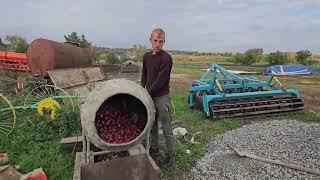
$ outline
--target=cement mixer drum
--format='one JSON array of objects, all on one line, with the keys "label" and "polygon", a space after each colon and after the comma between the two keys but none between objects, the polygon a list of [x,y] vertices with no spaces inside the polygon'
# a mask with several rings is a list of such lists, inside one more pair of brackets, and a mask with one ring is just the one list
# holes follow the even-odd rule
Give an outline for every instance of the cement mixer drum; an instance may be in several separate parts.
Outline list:
[{"label": "cement mixer drum", "polygon": [[103,82],[95,87],[87,96],[84,102],[81,106],[81,124],[85,134],[94,145],[102,149],[112,151],[121,151],[129,149],[143,142],[149,134],[155,119],[155,110],[153,100],[146,90],[138,84],[132,81],[124,79],[114,79]]}]

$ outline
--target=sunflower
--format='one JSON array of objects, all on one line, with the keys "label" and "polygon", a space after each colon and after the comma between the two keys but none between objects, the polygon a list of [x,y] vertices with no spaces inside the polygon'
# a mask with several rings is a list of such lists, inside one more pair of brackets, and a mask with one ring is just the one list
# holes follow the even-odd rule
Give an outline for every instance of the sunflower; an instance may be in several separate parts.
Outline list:
[{"label": "sunflower", "polygon": [[46,116],[50,118],[51,120],[55,120],[56,118],[57,113],[61,108],[60,104],[55,100],[51,98],[43,98],[38,104],[37,109],[38,113],[42,116]]}]

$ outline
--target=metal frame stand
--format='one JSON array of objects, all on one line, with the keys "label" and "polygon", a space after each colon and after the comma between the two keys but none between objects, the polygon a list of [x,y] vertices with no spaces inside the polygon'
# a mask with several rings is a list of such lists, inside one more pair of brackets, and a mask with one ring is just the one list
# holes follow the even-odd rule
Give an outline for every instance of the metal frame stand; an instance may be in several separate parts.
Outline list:
[{"label": "metal frame stand", "polygon": [[[81,165],[88,165],[92,163],[94,163],[94,156],[99,155],[101,155],[116,152],[121,152],[119,151],[101,150],[102,151],[94,152],[92,151],[90,145],[91,143],[89,139],[85,134],[85,132],[82,133],[83,139],[83,145],[82,156],[84,161],[83,161]],[[149,155],[150,141],[150,133],[149,131],[145,140],[145,146],[142,145],[144,144],[139,144],[134,147],[128,149],[122,150],[124,151],[128,151],[129,156],[131,156],[139,154],[145,154]]]}]

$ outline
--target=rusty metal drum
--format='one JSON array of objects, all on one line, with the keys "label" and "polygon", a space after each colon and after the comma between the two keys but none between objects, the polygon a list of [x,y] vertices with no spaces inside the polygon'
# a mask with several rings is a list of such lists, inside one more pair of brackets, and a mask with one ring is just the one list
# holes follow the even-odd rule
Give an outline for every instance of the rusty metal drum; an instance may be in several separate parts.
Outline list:
[{"label": "rusty metal drum", "polygon": [[92,65],[90,49],[88,48],[83,48],[75,46],[70,44],[62,43],[50,40],[40,38],[33,41],[29,46],[27,52],[28,65],[30,68],[32,73],[37,76],[44,77],[48,77],[48,70],[57,69],[79,67],[87,67]]}]

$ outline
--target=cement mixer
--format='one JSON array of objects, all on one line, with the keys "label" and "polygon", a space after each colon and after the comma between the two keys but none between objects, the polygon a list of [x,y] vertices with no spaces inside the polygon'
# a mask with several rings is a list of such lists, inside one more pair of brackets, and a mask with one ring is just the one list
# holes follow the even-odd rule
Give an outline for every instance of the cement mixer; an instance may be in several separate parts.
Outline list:
[{"label": "cement mixer", "polygon": [[[76,156],[83,158],[76,164],[74,179],[158,179],[157,171],[160,170],[149,155],[149,141],[150,131],[155,120],[155,108],[151,97],[145,89],[133,81],[122,79],[113,79],[99,84],[88,94],[84,102],[81,106],[81,124],[83,132],[83,149],[82,153]],[[95,156],[109,153],[124,152],[128,152],[128,156],[100,162],[95,162]],[[95,151],[90,147],[91,143],[100,150]]]}]

